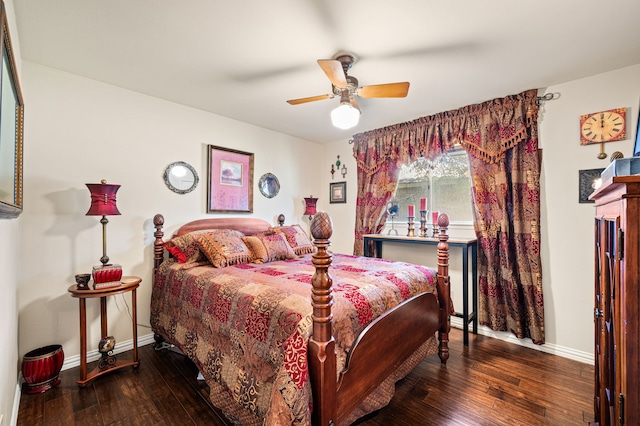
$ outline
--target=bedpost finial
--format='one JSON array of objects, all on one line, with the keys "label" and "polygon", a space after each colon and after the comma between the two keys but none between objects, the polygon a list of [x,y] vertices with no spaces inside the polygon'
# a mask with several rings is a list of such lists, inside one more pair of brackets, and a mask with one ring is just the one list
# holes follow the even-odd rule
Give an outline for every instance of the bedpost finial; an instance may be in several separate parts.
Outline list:
[{"label": "bedpost finial", "polygon": [[445,213],[440,213],[437,220],[439,229],[440,228],[446,228],[448,227],[450,223],[448,215]]},{"label": "bedpost finial", "polygon": [[333,226],[331,218],[328,213],[324,212],[317,212],[314,216],[310,226],[311,233],[314,239],[321,240],[328,240],[332,236],[333,230]]},{"label": "bedpost finial", "polygon": [[162,214],[156,214],[153,219],[153,222],[155,226],[163,226],[164,224],[164,218]]}]

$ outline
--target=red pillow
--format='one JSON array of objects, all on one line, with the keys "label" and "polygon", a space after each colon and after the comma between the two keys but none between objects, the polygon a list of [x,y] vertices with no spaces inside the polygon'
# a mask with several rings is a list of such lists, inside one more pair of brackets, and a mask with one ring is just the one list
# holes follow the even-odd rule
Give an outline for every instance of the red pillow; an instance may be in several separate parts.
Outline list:
[{"label": "red pillow", "polygon": [[184,254],[180,248],[174,245],[170,242],[166,242],[165,245],[166,250],[175,258],[176,258],[179,263],[186,263],[187,259],[185,254]]}]

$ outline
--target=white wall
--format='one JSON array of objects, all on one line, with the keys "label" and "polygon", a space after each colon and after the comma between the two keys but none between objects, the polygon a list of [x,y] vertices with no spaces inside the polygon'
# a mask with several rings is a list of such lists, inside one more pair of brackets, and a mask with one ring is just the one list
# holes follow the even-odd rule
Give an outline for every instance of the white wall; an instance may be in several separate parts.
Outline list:
[{"label": "white wall", "polygon": [[593,354],[594,251],[593,246],[594,204],[578,204],[578,171],[582,169],[605,168],[609,163],[609,158],[602,160],[597,159],[600,149],[599,145],[583,146],[579,144],[579,115],[620,107],[627,107],[627,140],[605,144],[605,152],[610,155],[615,151],[620,151],[627,157],[631,156],[636,133],[640,95],[640,64],[629,67],[547,88],[546,92],[559,93],[559,99],[545,103],[540,115],[540,145],[543,149],[542,188],[542,253],[546,332],[547,340],[561,346]]},{"label": "white wall", "polygon": [[[580,146],[579,141],[579,115],[620,107],[627,107],[627,140],[605,144],[605,151],[608,155],[617,150],[627,157],[631,156],[636,133],[640,95],[640,64],[614,71],[546,88],[541,93],[556,93],[557,99],[543,104],[540,111],[539,130],[539,142],[543,152],[541,187],[541,226],[546,345],[539,347],[532,345],[528,339],[518,342],[538,349],[586,362],[593,361],[593,238],[594,204],[578,204],[578,171],[582,169],[605,168],[609,163],[609,158],[602,160],[596,159],[601,146]],[[348,201],[347,205],[326,203],[322,206],[333,216],[335,231],[332,240],[333,251],[352,253],[354,236],[352,229],[355,218],[356,165],[352,155],[352,147],[346,140],[323,146],[323,163],[321,168],[325,181],[327,199],[331,164],[338,154],[348,167]],[[420,251],[414,246],[384,244],[384,257],[429,265],[435,254],[425,246]],[[452,296],[456,307],[461,311],[461,262],[459,250],[451,249]],[[495,333],[484,327],[483,333],[512,341],[516,339],[509,333]],[[452,230],[450,235],[458,237],[460,231]]]},{"label": "white wall", "polygon": [[[254,213],[241,215],[265,218],[275,224],[277,215],[284,212],[288,223],[303,223],[304,195],[320,192],[316,178],[320,145],[90,80],[25,61],[23,65],[23,82],[26,100],[25,155],[25,209],[22,218],[19,306],[20,318],[19,355],[40,346],[56,343],[63,345],[67,361],[74,357],[77,366],[79,347],[78,301],[67,292],[77,273],[89,272],[102,255],[102,235],[98,217],[86,215],[90,199],[85,183],[98,183],[102,179],[122,185],[118,193],[118,207],[123,215],[110,217],[107,229],[107,252],[112,262],[121,264],[125,275],[138,275],[144,279],[138,293],[139,336],[144,338],[152,332],[148,327],[151,284],[153,230],[152,219],[156,213],[164,214],[167,234],[173,233],[183,222],[209,216],[206,212],[206,145],[211,144],[255,153]],[[195,168],[202,180],[196,190],[186,195],[179,195],[169,190],[162,181],[166,165],[179,160],[187,162]],[[130,302],[129,294],[108,299],[109,332],[121,343],[133,338],[126,303]],[[100,338],[99,303],[87,302],[89,334],[87,347],[95,351]],[[257,179],[266,172],[273,172],[280,180],[281,188],[279,195],[271,199],[264,198],[257,189]]]}]

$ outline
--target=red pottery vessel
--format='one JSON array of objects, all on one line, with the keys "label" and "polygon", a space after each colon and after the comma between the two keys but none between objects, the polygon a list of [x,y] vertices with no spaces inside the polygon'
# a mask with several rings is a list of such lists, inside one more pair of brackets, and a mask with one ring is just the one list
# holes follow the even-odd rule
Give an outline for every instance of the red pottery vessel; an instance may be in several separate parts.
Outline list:
[{"label": "red pottery vessel", "polygon": [[44,392],[56,386],[60,383],[59,375],[64,361],[64,353],[61,345],[51,345],[33,350],[24,355],[21,368],[25,383],[26,392],[30,394]]}]

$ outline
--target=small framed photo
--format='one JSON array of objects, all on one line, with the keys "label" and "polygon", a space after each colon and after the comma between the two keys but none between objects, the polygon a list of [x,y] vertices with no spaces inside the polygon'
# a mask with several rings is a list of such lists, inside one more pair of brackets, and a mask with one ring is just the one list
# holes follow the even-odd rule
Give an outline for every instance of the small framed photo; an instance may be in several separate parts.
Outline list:
[{"label": "small framed photo", "polygon": [[253,212],[253,180],[254,154],[231,149],[208,145],[208,172],[207,213],[222,212]]},{"label": "small framed photo", "polygon": [[604,170],[604,168],[599,168],[597,169],[591,169],[579,170],[579,203],[593,203],[593,200],[589,200],[589,196],[600,186],[601,180],[601,174]]},{"label": "small framed photo", "polygon": [[337,182],[335,183],[330,183],[330,204],[339,203],[346,203],[346,182]]}]

